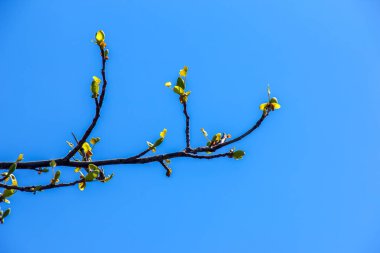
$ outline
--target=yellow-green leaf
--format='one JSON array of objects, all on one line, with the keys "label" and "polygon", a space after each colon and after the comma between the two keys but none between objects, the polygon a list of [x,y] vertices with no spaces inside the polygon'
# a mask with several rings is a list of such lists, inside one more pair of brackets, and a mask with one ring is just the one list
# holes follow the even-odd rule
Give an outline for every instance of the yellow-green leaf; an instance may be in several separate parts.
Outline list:
[{"label": "yellow-green leaf", "polygon": [[68,141],[65,142],[72,148],[74,148],[74,144]]},{"label": "yellow-green leaf", "polygon": [[185,84],[184,80],[180,77],[178,77],[176,84],[176,86],[178,86],[184,90],[185,88]]},{"label": "yellow-green leaf", "polygon": [[99,171],[93,171],[89,172],[85,177],[85,180],[88,181],[92,181],[98,177]]},{"label": "yellow-green leaf", "polygon": [[146,142],[152,152],[156,152],[156,150],[155,145],[148,141]]},{"label": "yellow-green leaf", "polygon": [[156,141],[154,144],[154,147],[157,147],[162,144],[162,143],[164,139],[165,138],[160,138],[157,140]]},{"label": "yellow-green leaf", "polygon": [[84,190],[86,186],[86,183],[87,182],[83,181],[79,183],[78,186],[79,190],[82,191]]},{"label": "yellow-green leaf", "polygon": [[179,86],[175,86],[173,89],[174,92],[180,95],[183,95],[184,93],[184,89]]},{"label": "yellow-green leaf", "polygon": [[94,145],[100,141],[100,138],[98,137],[94,138],[91,138],[90,142],[93,146]]},{"label": "yellow-green leaf", "polygon": [[90,170],[95,171],[99,171],[99,169],[96,165],[92,164],[89,164],[88,167]]},{"label": "yellow-green leaf", "polygon": [[236,160],[242,159],[244,157],[245,153],[243,150],[236,150],[238,151],[234,151],[232,156],[234,156],[232,157]]},{"label": "yellow-green leaf", "polygon": [[264,109],[265,111],[265,109],[268,105],[268,103],[262,103],[261,105],[260,103],[259,109],[263,111]]},{"label": "yellow-green leaf", "polygon": [[3,220],[5,218],[10,214],[11,210],[9,207],[6,211],[5,210],[2,216]]},{"label": "yellow-green leaf", "polygon": [[94,76],[93,75],[93,80],[91,84],[91,88],[92,96],[93,98],[97,98],[99,94],[99,89],[100,89],[99,85],[101,82],[101,81],[98,77]]},{"label": "yellow-green leaf", "polygon": [[172,83],[170,82],[166,82],[165,85],[167,87],[171,87]]},{"label": "yellow-green leaf", "polygon": [[80,167],[76,167],[74,171],[75,173],[76,171],[76,173],[80,171],[82,169]]},{"label": "yellow-green leaf", "polygon": [[10,176],[12,182],[12,186],[18,186],[18,183],[16,178],[12,173]]},{"label": "yellow-green leaf", "polygon": [[93,81],[94,83],[99,85],[101,83],[101,79],[96,76],[93,76]]},{"label": "yellow-green leaf", "polygon": [[19,154],[17,159],[16,162],[19,162],[23,160],[23,154]]},{"label": "yellow-green leaf", "polygon": [[90,145],[88,144],[90,143],[85,142],[82,146],[83,149],[85,154],[88,156],[92,156],[93,155],[92,153],[92,149]]},{"label": "yellow-green leaf", "polygon": [[49,164],[51,168],[52,166],[53,168],[56,167],[57,164],[56,164],[55,160],[51,160]]},{"label": "yellow-green leaf", "polygon": [[60,177],[61,173],[60,170],[58,170],[55,172],[54,179],[56,182]]},{"label": "yellow-green leaf", "polygon": [[5,189],[3,192],[3,193],[1,197],[2,198],[5,200],[5,198],[7,198],[11,196],[15,193],[15,190],[11,189]]},{"label": "yellow-green leaf", "polygon": [[164,127],[163,131],[160,132],[160,136],[161,138],[165,138],[167,131],[166,127],[165,129]]},{"label": "yellow-green leaf", "polygon": [[270,103],[278,103],[278,101],[276,97],[273,97],[270,99]]},{"label": "yellow-green leaf", "polygon": [[105,39],[105,35],[104,31],[100,30],[98,31],[97,32],[95,36],[96,41],[98,44],[104,41]]},{"label": "yellow-green leaf", "polygon": [[183,69],[182,68],[179,72],[180,76],[186,77],[188,69],[188,67],[186,66],[184,66]]},{"label": "yellow-green leaf", "polygon": [[15,169],[16,171],[17,163],[13,163],[9,168],[7,178],[10,174],[14,173]]},{"label": "yellow-green leaf", "polygon": [[208,136],[208,133],[204,130],[206,129],[202,128],[201,129],[202,134],[206,137]]},{"label": "yellow-green leaf", "polygon": [[280,104],[276,103],[271,103],[271,105],[272,105],[274,109],[280,109],[281,108]]}]

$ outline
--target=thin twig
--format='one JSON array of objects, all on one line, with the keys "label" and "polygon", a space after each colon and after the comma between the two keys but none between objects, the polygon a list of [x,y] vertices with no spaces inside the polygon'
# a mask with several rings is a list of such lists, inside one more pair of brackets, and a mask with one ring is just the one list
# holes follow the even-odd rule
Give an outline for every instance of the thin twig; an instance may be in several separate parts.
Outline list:
[{"label": "thin twig", "polygon": [[40,186],[42,185],[36,186],[25,186],[25,187],[9,185],[4,184],[0,184],[0,188],[10,189],[17,190],[25,192],[35,192],[50,189],[65,187],[72,186],[80,183],[84,181],[85,181],[85,179],[81,179],[68,183],[55,184],[51,184]]},{"label": "thin twig", "polygon": [[186,138],[186,151],[190,151],[191,150],[190,143],[190,118],[187,111],[187,102],[183,101],[183,112],[185,116],[186,120],[186,126],[185,130]]},{"label": "thin twig", "polygon": [[151,150],[151,148],[147,148],[147,149],[140,153],[134,156],[130,157],[130,159],[132,159],[139,158],[143,156]]},{"label": "thin twig", "polygon": [[204,146],[206,147],[199,147],[192,150],[192,153],[205,152],[213,152],[223,147],[231,144],[241,140],[242,139],[247,136],[259,127],[264,120],[269,114],[269,111],[264,111],[262,115],[258,121],[247,131],[243,134],[235,138],[230,140],[223,143],[218,144],[214,146],[210,147]]}]

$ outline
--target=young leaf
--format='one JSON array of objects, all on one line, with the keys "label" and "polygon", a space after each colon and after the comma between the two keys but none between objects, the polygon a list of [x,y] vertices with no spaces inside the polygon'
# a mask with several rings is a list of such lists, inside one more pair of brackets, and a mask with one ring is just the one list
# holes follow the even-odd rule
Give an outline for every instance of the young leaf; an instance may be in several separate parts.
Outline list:
[{"label": "young leaf", "polygon": [[154,147],[157,147],[162,144],[162,143],[164,139],[165,138],[160,138],[157,140],[156,141],[154,144]]},{"label": "young leaf", "polygon": [[188,67],[186,66],[184,66],[183,69],[182,68],[179,72],[180,76],[186,77],[188,69]]},{"label": "young leaf", "polygon": [[201,129],[202,134],[206,137],[208,136],[208,133],[204,130],[206,129],[202,128]]},{"label": "young leaf", "polygon": [[19,154],[17,159],[16,162],[19,162],[23,160],[23,154]]},{"label": "young leaf", "polygon": [[89,164],[88,167],[90,170],[95,171],[99,171],[99,169],[96,165],[92,164]]},{"label": "young leaf", "polygon": [[85,177],[85,180],[88,181],[92,181],[98,177],[99,171],[91,171],[93,172],[89,172]]},{"label": "young leaf", "polygon": [[93,145],[97,144],[100,140],[100,138],[98,137],[94,138],[91,138],[90,143]]},{"label": "young leaf", "polygon": [[[11,189],[5,189],[1,197],[1,198],[5,200],[5,199],[11,196],[15,193],[15,190]],[[3,201],[5,202],[7,201]]]},{"label": "young leaf", "polygon": [[56,164],[55,160],[51,160],[49,164],[51,168],[52,166],[53,168],[56,167],[57,164]]},{"label": "young leaf", "polygon": [[166,82],[165,85],[167,87],[171,87],[172,83],[170,82]]},{"label": "young leaf", "polygon": [[59,179],[61,174],[60,170],[57,170],[55,173],[53,180],[56,182],[59,182]]},{"label": "young leaf", "polygon": [[184,80],[180,77],[179,76],[176,83],[176,87],[177,86],[183,89],[184,91],[185,87],[185,83]]},{"label": "young leaf", "polygon": [[242,159],[245,154],[246,153],[242,150],[236,150],[238,151],[234,151],[232,156],[234,156],[232,157],[236,160]]},{"label": "young leaf", "polygon": [[5,210],[2,216],[3,220],[5,218],[10,214],[11,210],[9,207],[6,211]]},{"label": "young leaf", "polygon": [[95,34],[95,38],[98,45],[99,44],[105,40],[105,35],[104,31],[100,30]]},{"label": "young leaf", "polygon": [[180,95],[183,95],[184,93],[184,89],[178,86],[175,86],[173,89],[174,92]]},{"label": "young leaf", "polygon": [[18,183],[16,178],[12,173],[10,176],[12,182],[12,186],[18,186]]},{"label": "young leaf", "polygon": [[72,148],[76,147],[74,145],[74,144],[68,141],[65,142]]},{"label": "young leaf", "polygon": [[101,81],[98,77],[94,76],[93,75],[93,80],[91,84],[91,85],[92,98],[97,98],[99,94],[99,86],[101,82]]},{"label": "young leaf", "polygon": [[79,190],[82,191],[85,189],[86,185],[86,181],[83,181],[79,183],[78,186]]},{"label": "young leaf", "polygon": [[10,174],[14,173],[14,171],[15,171],[17,167],[17,163],[13,163],[9,168],[8,172],[6,177],[9,177]]},{"label": "young leaf", "polygon": [[166,127],[165,129],[164,127],[163,131],[160,132],[160,136],[161,138],[165,138],[167,131]]},{"label": "young leaf", "polygon": [[90,147],[89,143],[85,142],[82,146],[83,149],[85,154],[88,156],[86,157],[89,157],[93,155],[91,145]]}]

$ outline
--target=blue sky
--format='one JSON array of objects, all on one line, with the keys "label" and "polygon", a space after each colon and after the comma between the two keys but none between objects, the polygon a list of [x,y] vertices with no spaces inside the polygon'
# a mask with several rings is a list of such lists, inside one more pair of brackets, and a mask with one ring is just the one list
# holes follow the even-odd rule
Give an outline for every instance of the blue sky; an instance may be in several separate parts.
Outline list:
[{"label": "blue sky", "polygon": [[[145,149],[145,140],[153,141],[165,126],[169,131],[166,140],[157,151],[161,153],[181,150],[184,146],[184,118],[176,96],[163,85],[166,81],[174,81],[183,65],[189,65],[188,86],[192,93],[189,99],[193,146],[206,144],[199,130],[203,126],[209,133],[226,132],[236,136],[248,129],[260,116],[258,105],[266,100],[266,87],[268,82],[283,108],[271,115],[255,133],[234,146],[248,153],[241,162],[228,159],[206,161],[179,159],[172,161],[173,175],[168,179],[159,164],[112,166],[105,168],[109,173],[114,172],[116,176],[107,184],[90,184],[83,193],[75,187],[33,194],[19,193],[11,198],[12,214],[0,228],[0,252],[135,252],[309,252],[371,253],[380,251],[380,171],[379,126],[380,64],[379,3],[373,0],[317,1],[215,1],[72,1],[15,1],[0,0],[1,61],[0,126],[0,161],[11,161],[24,152],[25,160],[54,159],[67,153],[72,131],[80,135],[92,120],[93,108],[89,87],[92,75],[100,75],[100,59],[97,47],[90,42],[97,29],[104,29],[111,58],[107,66],[109,86],[101,118],[92,136],[99,136],[102,140],[95,150],[94,160],[130,156]],[[35,182],[47,182],[50,178],[20,171],[16,173],[20,185]],[[71,168],[62,168],[63,181],[77,177]]]}]

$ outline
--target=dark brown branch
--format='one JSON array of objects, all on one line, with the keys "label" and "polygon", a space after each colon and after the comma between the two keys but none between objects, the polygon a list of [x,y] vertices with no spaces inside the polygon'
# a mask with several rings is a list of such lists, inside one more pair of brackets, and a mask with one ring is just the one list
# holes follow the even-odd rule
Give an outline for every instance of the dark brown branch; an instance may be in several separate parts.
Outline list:
[{"label": "dark brown branch", "polygon": [[24,186],[26,187],[17,186],[2,184],[0,182],[0,188],[11,189],[12,189],[25,192],[35,192],[50,189],[59,188],[64,187],[73,186],[80,183],[81,182],[82,182],[86,179],[81,179],[69,183],[53,184],[46,185],[40,186],[42,185],[36,186]]},{"label": "dark brown branch", "polygon": [[[211,159],[226,156],[228,156],[228,153],[215,155],[197,155],[197,153],[202,152],[213,152],[223,147],[238,141],[244,138],[257,129],[269,114],[269,113],[264,112],[258,121],[247,131],[243,134],[231,140],[217,145],[212,147],[200,147],[193,149],[190,154],[186,151],[175,152],[161,155],[157,155],[148,157],[140,158],[144,155],[150,150],[148,149],[137,155],[127,158],[114,159],[95,161],[88,162],[84,161],[73,161],[61,159],[55,159],[57,166],[72,167],[88,167],[89,164],[93,164],[99,166],[111,165],[128,164],[141,164],[153,162],[162,161],[166,159],[170,159],[182,157],[188,157],[198,159]],[[20,162],[18,164],[17,169],[32,169],[44,167],[49,167],[51,160],[42,160],[44,161]],[[0,162],[0,169],[8,169],[12,162]]]},{"label": "dark brown branch", "polygon": [[100,47],[101,54],[102,60],[102,71],[101,69],[103,82],[102,89],[99,101],[99,103],[97,98],[94,98],[94,99],[96,106],[96,110],[95,115],[90,126],[88,128],[85,133],[81,139],[77,144],[74,149],[73,149],[62,159],[66,161],[69,160],[81,149],[83,144],[84,144],[94,128],[95,127],[100,116],[100,111],[103,104],[107,83],[105,72],[106,59],[104,51],[104,49]]},{"label": "dark brown branch", "polygon": [[186,126],[185,130],[186,138],[186,151],[190,151],[191,150],[190,143],[190,118],[187,111],[187,102],[183,101],[183,112],[185,116],[186,120]]},{"label": "dark brown branch", "polygon": [[[228,156],[229,153],[210,155],[199,155],[188,153],[184,151],[179,151],[181,152],[176,152],[153,156],[141,158],[136,158],[132,157],[128,158],[121,158],[105,160],[93,161],[66,161],[62,159],[55,160],[57,165],[57,166],[70,167],[77,167],[86,168],[89,164],[93,164],[97,166],[115,165],[130,164],[144,164],[154,162],[162,161],[168,159],[178,158],[182,157],[186,157],[198,159],[211,159]],[[51,160],[43,160],[45,161],[26,162],[18,164],[18,169],[26,169],[36,167],[45,167],[49,166]],[[0,169],[7,166],[11,163],[4,162],[0,163]]]},{"label": "dark brown branch", "polygon": [[235,138],[230,140],[223,143],[218,144],[214,146],[210,147],[204,146],[206,147],[199,147],[195,149],[192,150],[192,153],[205,152],[213,152],[223,147],[231,144],[241,140],[242,139],[247,136],[258,128],[264,120],[269,114],[269,111],[264,111],[262,115],[258,121],[247,131],[243,134]]},{"label": "dark brown branch", "polygon": [[130,159],[134,159],[139,158],[143,156],[151,150],[152,149],[148,148],[147,149],[140,153],[140,154],[130,157]]}]

